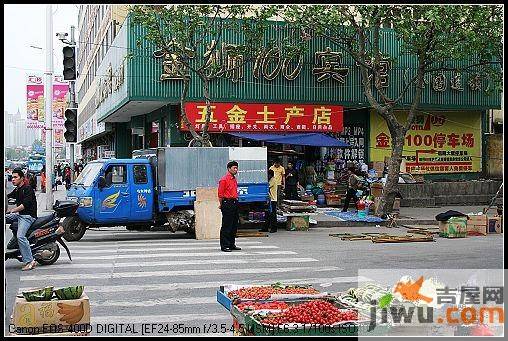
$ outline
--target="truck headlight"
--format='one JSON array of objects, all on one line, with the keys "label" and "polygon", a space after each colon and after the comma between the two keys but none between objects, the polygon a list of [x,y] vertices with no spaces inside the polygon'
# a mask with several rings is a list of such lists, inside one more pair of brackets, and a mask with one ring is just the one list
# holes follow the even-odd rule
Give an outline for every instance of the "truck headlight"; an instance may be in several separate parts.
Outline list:
[{"label": "truck headlight", "polygon": [[80,198],[79,203],[80,207],[91,207],[92,205],[92,197],[82,197],[84,198]]},{"label": "truck headlight", "polygon": [[67,200],[71,201],[78,202],[78,198],[76,197],[67,197]]}]

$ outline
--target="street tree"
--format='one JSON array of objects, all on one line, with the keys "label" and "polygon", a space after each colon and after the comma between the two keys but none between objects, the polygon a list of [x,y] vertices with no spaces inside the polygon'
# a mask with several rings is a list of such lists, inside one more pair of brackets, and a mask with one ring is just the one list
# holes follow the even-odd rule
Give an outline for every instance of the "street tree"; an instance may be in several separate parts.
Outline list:
[{"label": "street tree", "polygon": [[[213,80],[230,76],[243,65],[249,61],[261,50],[268,21],[277,11],[276,6],[222,5],[137,5],[130,8],[133,24],[142,26],[145,30],[144,38],[155,45],[159,56],[164,58],[164,63],[172,69],[183,82],[180,103],[183,122],[189,130],[193,138],[190,145],[201,146],[210,146],[209,125],[211,117],[211,100],[210,85]],[[203,98],[206,104],[206,112],[204,126],[200,136],[191,123],[185,111],[185,105],[191,80],[191,73],[201,81]],[[243,39],[234,43],[226,39],[232,35],[225,32],[234,32]]]},{"label": "street tree", "polygon": [[[494,5],[483,6],[475,5],[375,5],[362,6],[336,5],[320,5],[306,6],[292,5],[285,7],[284,18],[288,24],[301,30],[307,37],[308,42],[317,37],[326,39],[335,44],[358,65],[361,73],[364,94],[370,106],[386,121],[391,137],[391,156],[388,168],[387,179],[382,198],[376,214],[385,214],[391,211],[397,191],[399,173],[406,133],[414,122],[415,116],[420,110],[420,105],[427,75],[438,72],[449,70],[468,75],[474,74],[488,82],[488,87],[481,89],[488,95],[500,96],[502,70],[503,7]],[[381,76],[387,61],[392,65],[396,65],[404,58],[412,58],[416,68],[408,73],[404,86],[400,87],[396,84],[383,84]],[[402,53],[398,55],[383,45],[382,32],[387,25],[391,26],[401,46]],[[395,115],[395,110],[403,110],[404,114],[402,120]]]}]

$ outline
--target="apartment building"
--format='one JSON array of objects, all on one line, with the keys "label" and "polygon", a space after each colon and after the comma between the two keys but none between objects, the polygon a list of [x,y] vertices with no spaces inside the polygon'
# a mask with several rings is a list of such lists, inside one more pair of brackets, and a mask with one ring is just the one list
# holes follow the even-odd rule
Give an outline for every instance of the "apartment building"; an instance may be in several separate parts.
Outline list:
[{"label": "apartment building", "polygon": [[128,5],[80,5],[78,15],[78,22],[79,40],[77,44],[77,62],[78,77],[76,83],[76,88],[78,107],[78,143],[81,147],[76,149],[76,157],[89,161],[104,156],[106,151],[114,151],[114,124],[97,123],[96,110],[96,92],[98,77],[97,71],[126,18],[128,11]]}]

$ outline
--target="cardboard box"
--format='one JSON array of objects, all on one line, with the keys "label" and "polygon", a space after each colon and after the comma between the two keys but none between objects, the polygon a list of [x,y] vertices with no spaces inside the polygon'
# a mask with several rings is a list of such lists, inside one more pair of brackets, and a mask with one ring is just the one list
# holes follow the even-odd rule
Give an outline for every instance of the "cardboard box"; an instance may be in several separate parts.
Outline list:
[{"label": "cardboard box", "polygon": [[308,230],[309,226],[309,217],[308,215],[306,216],[298,216],[288,217],[287,220],[287,224],[286,228],[287,230],[296,231],[294,230],[300,231],[304,231]]},{"label": "cardboard box", "polygon": [[488,218],[487,216],[482,214],[483,215],[468,215],[467,226],[467,233],[470,235],[487,235],[488,233]]},{"label": "cardboard box", "polygon": [[63,326],[64,329],[67,326],[86,325],[90,324],[90,305],[88,296],[83,292],[81,298],[73,300],[57,300],[45,301],[27,302],[24,298],[16,297],[14,304],[12,318],[12,322],[16,330],[16,334],[40,334],[53,332],[48,329],[50,325]]},{"label": "cardboard box", "polygon": [[495,234],[499,234],[503,233],[502,218],[501,216],[493,216],[495,217],[490,217],[488,221],[488,232],[489,234],[493,233]]},{"label": "cardboard box", "polygon": [[382,196],[383,188],[384,187],[382,183],[372,183],[370,186],[371,191],[371,195],[375,197],[380,197]]},{"label": "cardboard box", "polygon": [[475,225],[487,225],[488,223],[488,219],[487,215],[481,214],[483,215],[468,215],[468,224]]},{"label": "cardboard box", "polygon": [[466,218],[458,217],[451,217],[448,221],[444,222],[439,221],[439,233],[440,237],[451,238],[463,238],[467,236],[467,222]]}]

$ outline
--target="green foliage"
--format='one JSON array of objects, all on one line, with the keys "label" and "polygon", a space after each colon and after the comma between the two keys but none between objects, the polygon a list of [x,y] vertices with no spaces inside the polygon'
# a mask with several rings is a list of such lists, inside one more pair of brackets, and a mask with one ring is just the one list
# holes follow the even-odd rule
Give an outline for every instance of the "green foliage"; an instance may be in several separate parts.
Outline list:
[{"label": "green foliage", "polygon": [[[383,30],[386,23],[391,25],[402,47],[402,52],[416,57],[426,73],[434,72],[438,70],[452,70],[470,72],[480,65],[480,73],[489,79],[491,90],[501,91],[502,62],[503,15],[502,6],[492,5],[485,6],[473,5],[387,5],[379,6],[369,5],[351,6],[319,5],[307,6],[294,5],[286,7],[283,18],[293,26],[308,32],[312,36],[323,36],[334,42],[357,61],[374,60],[373,67],[368,70],[374,73],[377,63],[382,58],[387,58],[393,62],[397,62],[397,56],[389,54],[389,51],[382,51],[380,41],[375,39],[375,33]],[[363,35],[366,43],[360,46],[359,39]],[[457,61],[462,61],[460,68],[455,65]]]}]

